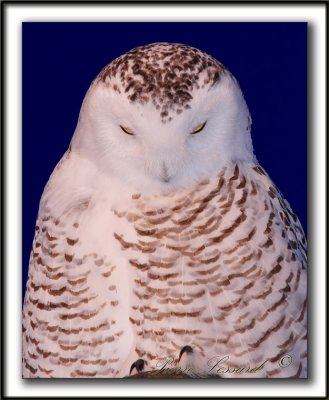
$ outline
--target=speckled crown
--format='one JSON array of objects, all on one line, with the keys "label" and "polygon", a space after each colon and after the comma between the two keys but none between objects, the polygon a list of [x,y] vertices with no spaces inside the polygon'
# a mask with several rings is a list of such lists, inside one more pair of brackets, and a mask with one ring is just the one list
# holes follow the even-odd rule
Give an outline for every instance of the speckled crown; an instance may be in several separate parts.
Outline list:
[{"label": "speckled crown", "polygon": [[131,102],[147,103],[151,101],[159,112],[162,122],[170,122],[174,113],[179,114],[190,108],[189,104],[193,97],[192,93],[193,89],[211,88],[220,78],[221,74],[225,69],[222,64],[207,54],[195,48],[183,44],[155,43],[133,49],[119,57],[105,67],[99,74],[97,79],[119,93],[125,93]]}]

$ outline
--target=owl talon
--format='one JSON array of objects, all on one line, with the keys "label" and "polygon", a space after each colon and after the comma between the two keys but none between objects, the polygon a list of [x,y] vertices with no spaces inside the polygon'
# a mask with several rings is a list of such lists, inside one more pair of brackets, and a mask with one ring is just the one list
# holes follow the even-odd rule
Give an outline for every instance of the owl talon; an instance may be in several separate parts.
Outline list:
[{"label": "owl talon", "polygon": [[137,373],[143,372],[141,371],[143,370],[145,365],[145,361],[142,359],[138,359],[138,360],[134,362],[131,366],[129,375],[131,375],[131,373],[135,367]]},{"label": "owl talon", "polygon": [[179,355],[178,362],[179,362],[181,358],[184,353],[193,353],[193,350],[191,346],[188,345],[184,346],[181,350]]}]

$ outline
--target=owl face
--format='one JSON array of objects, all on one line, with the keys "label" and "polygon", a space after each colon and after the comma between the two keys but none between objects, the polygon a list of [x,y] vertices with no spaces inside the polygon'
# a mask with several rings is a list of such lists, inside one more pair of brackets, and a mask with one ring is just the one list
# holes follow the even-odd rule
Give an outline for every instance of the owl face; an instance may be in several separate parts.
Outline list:
[{"label": "owl face", "polygon": [[[135,190],[148,193],[170,191],[196,183],[217,173],[222,166],[230,162],[239,160],[252,161],[253,155],[250,134],[250,119],[248,110],[240,89],[233,77],[225,69],[221,69],[219,78],[211,84],[202,85],[209,73],[202,71],[197,76],[197,84],[189,86],[183,83],[184,91],[176,83],[176,102],[167,100],[165,94],[175,96],[175,91],[169,87],[165,88],[168,92],[163,92],[163,82],[157,93],[155,88],[151,94],[145,90],[145,96],[138,99],[132,99],[133,94],[117,76],[112,76],[108,83],[105,79],[96,79],[86,96],[82,108],[78,125],[72,144],[72,150],[76,149],[97,164],[101,171],[127,184]],[[173,66],[167,66],[169,73]]]}]

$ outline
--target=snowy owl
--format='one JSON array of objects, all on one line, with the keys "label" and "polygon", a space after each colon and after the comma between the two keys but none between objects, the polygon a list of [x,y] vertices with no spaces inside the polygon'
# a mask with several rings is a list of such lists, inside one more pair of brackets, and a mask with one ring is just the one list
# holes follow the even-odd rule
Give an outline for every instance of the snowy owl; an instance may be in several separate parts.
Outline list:
[{"label": "snowy owl", "polygon": [[177,370],[192,377],[251,378],[307,377],[307,353],[306,328],[306,241],[299,221],[278,189],[255,159],[251,139],[251,118],[239,84],[229,71],[214,58],[199,50],[182,44],[156,43],[134,49],[119,57],[104,68],[93,82],[84,99],[76,129],[69,148],[51,175],[41,199],[30,263],[23,313],[23,377],[117,378],[148,371]]}]

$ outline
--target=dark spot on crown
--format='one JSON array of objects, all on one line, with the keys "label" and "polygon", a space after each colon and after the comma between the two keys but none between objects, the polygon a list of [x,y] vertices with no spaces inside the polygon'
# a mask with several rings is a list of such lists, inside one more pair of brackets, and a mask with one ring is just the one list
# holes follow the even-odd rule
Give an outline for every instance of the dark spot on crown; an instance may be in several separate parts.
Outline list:
[{"label": "dark spot on crown", "polygon": [[212,85],[214,85],[219,79],[219,72],[215,72],[215,73],[212,79]]}]

